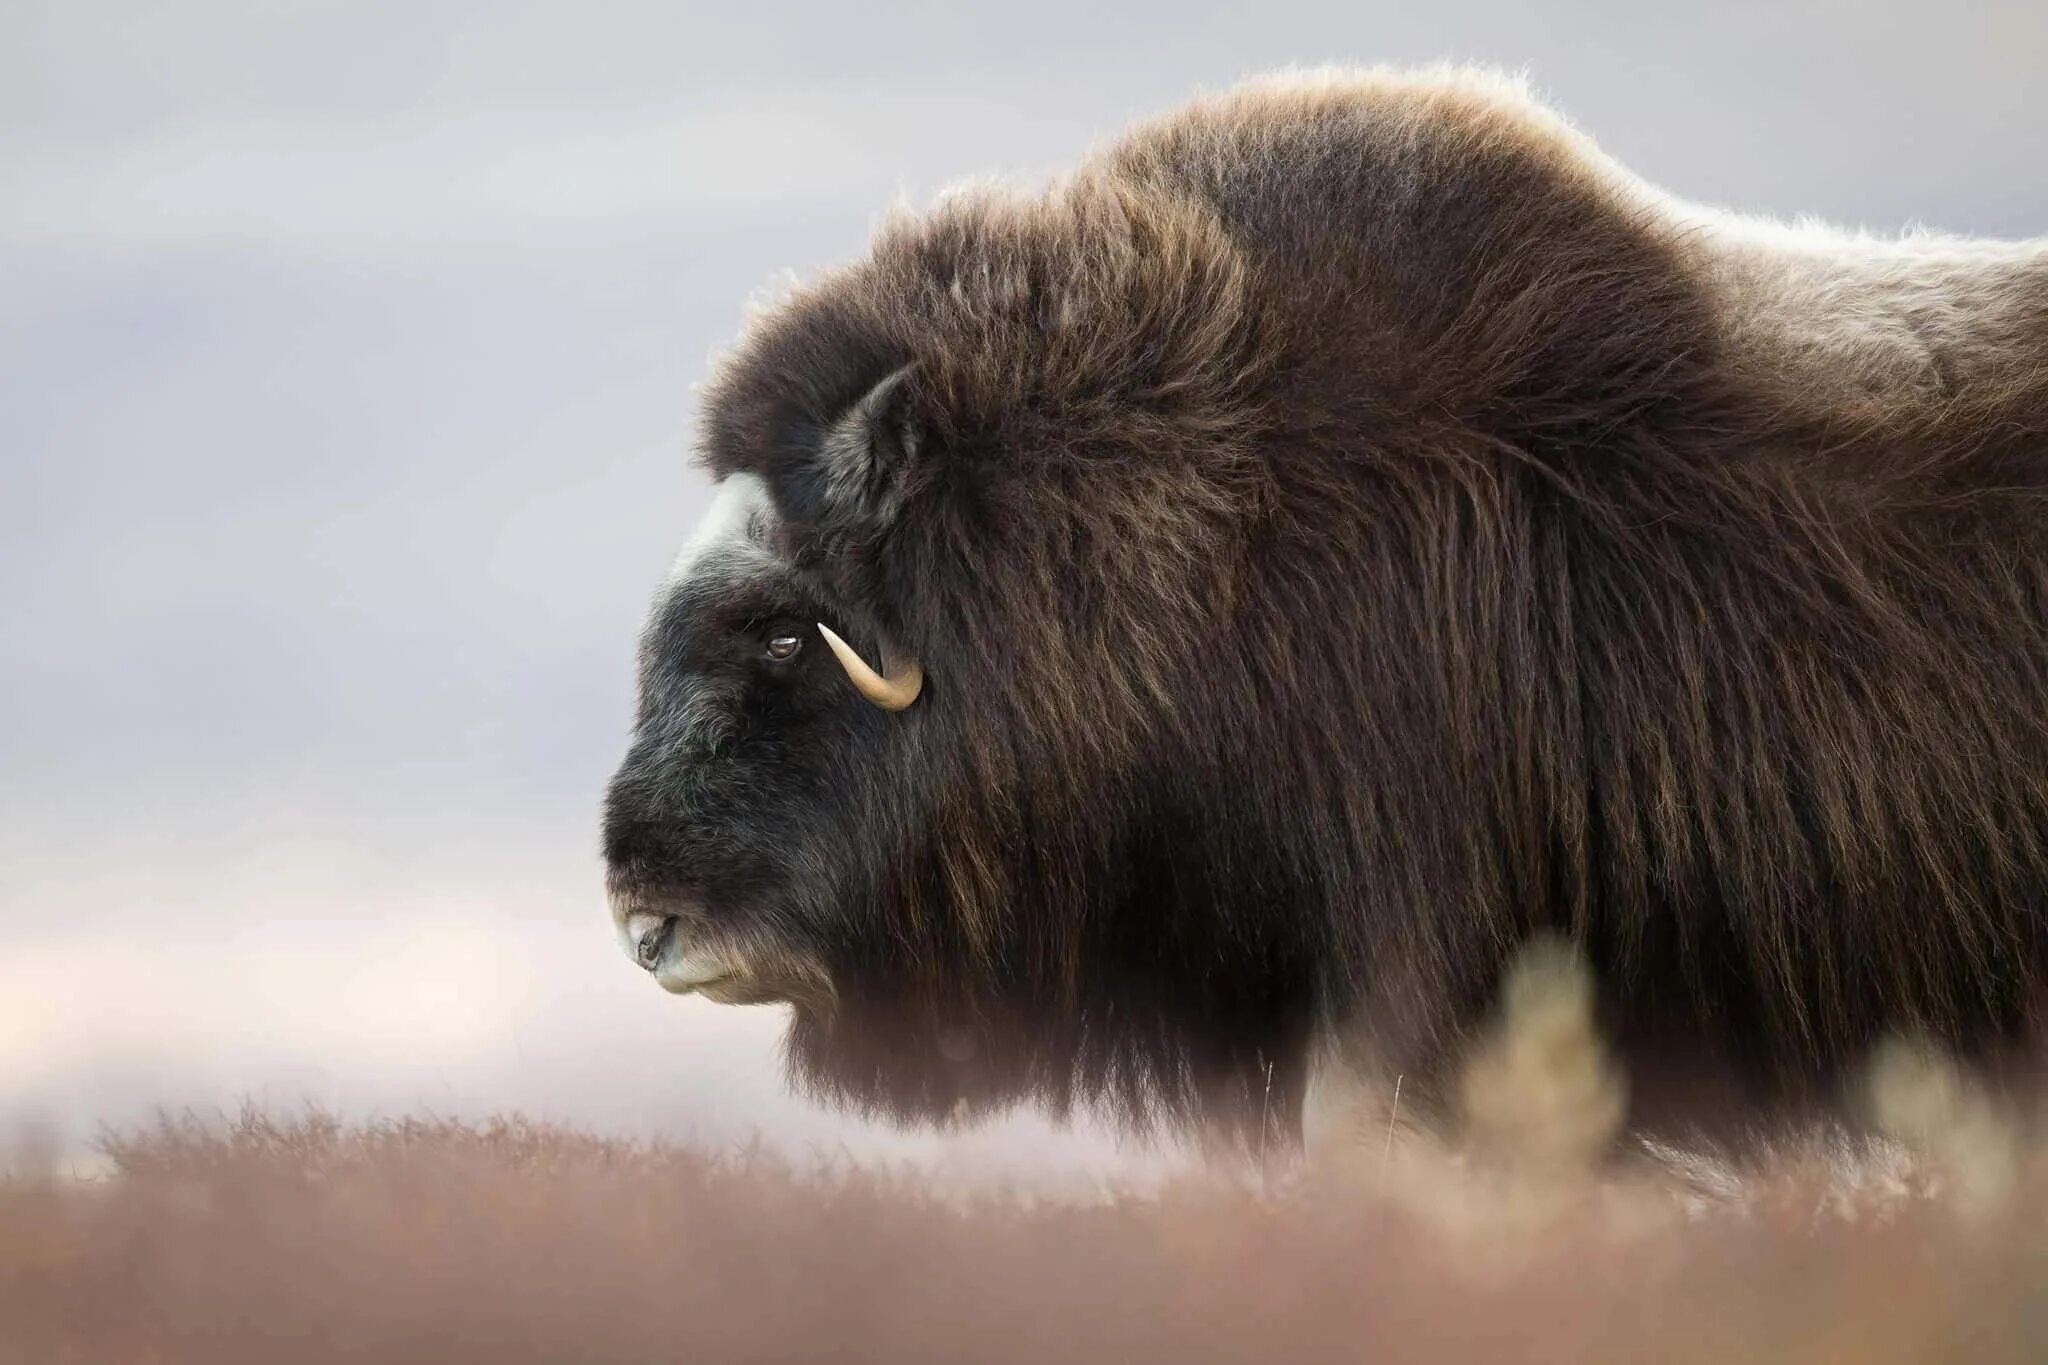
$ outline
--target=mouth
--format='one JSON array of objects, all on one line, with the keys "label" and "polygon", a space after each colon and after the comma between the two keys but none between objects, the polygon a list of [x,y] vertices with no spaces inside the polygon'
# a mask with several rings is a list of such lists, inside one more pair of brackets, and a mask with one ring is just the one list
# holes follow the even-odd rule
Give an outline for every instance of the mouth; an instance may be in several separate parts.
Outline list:
[{"label": "mouth", "polygon": [[690,951],[683,942],[679,917],[638,910],[627,916],[620,933],[628,954],[666,990],[675,994],[700,994],[719,1003],[751,1003],[767,997],[750,985],[744,973],[724,956],[700,950]]}]

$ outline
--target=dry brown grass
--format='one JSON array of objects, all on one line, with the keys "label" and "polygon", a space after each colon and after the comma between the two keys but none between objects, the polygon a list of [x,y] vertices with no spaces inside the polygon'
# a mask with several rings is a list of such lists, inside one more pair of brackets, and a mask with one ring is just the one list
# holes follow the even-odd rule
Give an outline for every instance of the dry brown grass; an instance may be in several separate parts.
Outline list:
[{"label": "dry brown grass", "polygon": [[1275,1191],[1219,1175],[1181,1179],[1153,1192],[1056,1199],[997,1189],[943,1195],[913,1174],[842,1165],[795,1169],[769,1154],[623,1144],[511,1119],[479,1126],[409,1121],[350,1128],[318,1115],[283,1123],[250,1113],[227,1125],[174,1121],[107,1141],[114,1174],[94,1182],[18,1175],[0,1187],[0,1356],[11,1361],[574,1361],[851,1359],[892,1361],[1277,1360],[2041,1361],[2048,1351],[2048,1158],[2019,1156],[1995,1208],[1974,1195],[1964,1217],[1937,1178],[1889,1177],[1851,1188],[1818,1152],[1787,1157],[1733,1198],[1686,1204],[1667,1175],[1552,1183],[1541,1200],[1521,1201],[1514,1178],[1396,1155],[1383,1189],[1335,1196],[1294,1179]]}]

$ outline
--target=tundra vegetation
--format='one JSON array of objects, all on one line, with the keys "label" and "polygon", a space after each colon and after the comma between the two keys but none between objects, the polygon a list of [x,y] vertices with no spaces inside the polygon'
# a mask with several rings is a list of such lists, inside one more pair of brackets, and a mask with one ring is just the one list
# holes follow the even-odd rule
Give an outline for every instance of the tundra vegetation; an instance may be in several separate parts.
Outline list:
[{"label": "tundra vegetation", "polygon": [[943,1185],[918,1169],[615,1141],[510,1117],[481,1124],[402,1119],[352,1127],[326,1115],[175,1118],[103,1139],[110,1174],[67,1178],[20,1151],[0,1199],[0,1361],[340,1361],[955,1360],[1794,1361],[2042,1360],[2048,1345],[2048,1155],[1991,1096],[1931,1049],[1899,1041],[1873,1062],[1867,1098],[1894,1139],[1861,1144],[1815,1135],[1729,1165],[1651,1150],[1604,1158],[1621,1110],[1617,1076],[1588,1024],[1582,980],[1526,960],[1462,1080],[1467,1135],[1454,1150],[1395,1134],[1346,1172],[1304,1171],[1291,1155],[1189,1166],[1148,1187]]}]

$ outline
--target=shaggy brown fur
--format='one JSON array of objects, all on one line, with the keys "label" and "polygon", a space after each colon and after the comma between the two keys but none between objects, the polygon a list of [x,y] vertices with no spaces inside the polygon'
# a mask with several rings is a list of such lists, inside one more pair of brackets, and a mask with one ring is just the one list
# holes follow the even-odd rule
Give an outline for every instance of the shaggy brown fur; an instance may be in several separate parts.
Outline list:
[{"label": "shaggy brown fur", "polygon": [[[812,617],[921,658],[927,695],[900,716],[867,709],[815,649],[816,674],[759,681],[733,746],[707,767],[650,700],[611,806],[607,845],[623,896],[830,978],[831,999],[798,1003],[793,1056],[818,1088],[902,1115],[1027,1094],[1185,1116],[1273,1114],[1298,1094],[1312,1039],[1338,1037],[1426,1106],[1470,1039],[1517,944],[1556,931],[1589,958],[1641,1127],[1724,1126],[1840,1105],[1843,1077],[1887,1031],[1920,1030],[1991,1066],[2030,1054],[2048,958],[2048,248],[1917,239],[1891,244],[1730,221],[1657,196],[1504,81],[1441,71],[1257,84],[1136,130],[1040,197],[977,189],[886,224],[867,259],[801,289],[757,321],[708,394],[702,444],[712,473],[756,475],[772,496],[780,601],[738,615]],[[852,460],[826,433],[880,380],[909,368]],[[706,631],[703,603],[649,636],[653,652]],[[658,687],[680,696],[709,675],[681,657]]]}]

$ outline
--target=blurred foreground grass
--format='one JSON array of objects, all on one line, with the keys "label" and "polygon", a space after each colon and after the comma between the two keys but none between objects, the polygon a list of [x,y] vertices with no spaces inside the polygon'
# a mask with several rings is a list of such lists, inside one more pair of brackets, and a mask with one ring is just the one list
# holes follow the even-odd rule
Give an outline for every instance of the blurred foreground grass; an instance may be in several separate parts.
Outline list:
[{"label": "blurred foreground grass", "polygon": [[2048,1359],[2048,1156],[2022,1154],[1993,1201],[1962,1200],[1939,1178],[1892,1171],[1849,1182],[1819,1151],[1788,1154],[1733,1189],[1710,1192],[1665,1172],[1620,1172],[1543,1186],[1397,1152],[1384,1174],[1342,1196],[1290,1177],[1269,1188],[1224,1174],[1181,1177],[1153,1190],[1052,1196],[998,1188],[942,1191],[911,1172],[827,1164],[798,1169],[762,1150],[725,1153],[614,1142],[513,1119],[480,1126],[407,1120],[352,1128],[318,1115],[278,1122],[253,1113],[223,1124],[176,1120],[106,1140],[111,1175],[84,1181],[17,1173],[0,1186],[0,1360],[32,1362],[615,1361],[681,1360],[1072,1361],[2037,1361]]}]

